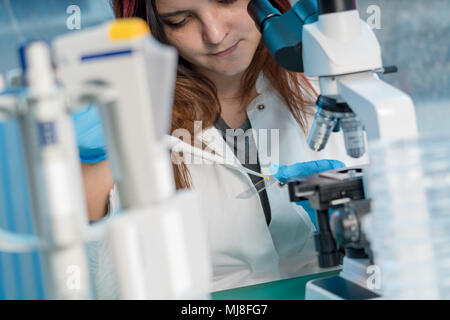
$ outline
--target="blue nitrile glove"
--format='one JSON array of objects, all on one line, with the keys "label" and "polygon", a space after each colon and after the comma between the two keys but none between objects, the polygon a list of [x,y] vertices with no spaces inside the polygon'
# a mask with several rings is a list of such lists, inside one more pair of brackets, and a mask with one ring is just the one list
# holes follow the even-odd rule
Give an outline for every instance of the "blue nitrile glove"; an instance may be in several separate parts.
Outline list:
[{"label": "blue nitrile glove", "polygon": [[[276,179],[283,183],[286,183],[288,178],[299,178],[318,173],[325,171],[334,170],[338,169],[345,168],[345,164],[343,162],[335,160],[320,160],[318,161],[314,161],[299,163],[289,166],[278,164],[272,164],[271,168],[271,172]],[[310,205],[308,200],[297,202],[297,205],[301,205],[305,210],[308,214],[312,222],[317,230],[317,224],[315,210]]]},{"label": "blue nitrile glove", "polygon": [[88,163],[96,163],[104,160],[107,158],[105,142],[98,108],[94,104],[82,110],[75,112],[72,116],[74,123],[81,162]]}]

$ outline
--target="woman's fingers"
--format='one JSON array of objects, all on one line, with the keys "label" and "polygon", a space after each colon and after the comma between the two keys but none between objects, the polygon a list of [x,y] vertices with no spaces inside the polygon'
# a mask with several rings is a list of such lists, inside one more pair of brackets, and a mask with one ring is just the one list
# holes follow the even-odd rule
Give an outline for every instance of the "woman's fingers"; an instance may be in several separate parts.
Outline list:
[{"label": "woman's fingers", "polygon": [[289,166],[278,164],[272,165],[271,170],[272,174],[279,180],[284,183],[286,182],[286,179],[294,177],[299,178],[313,174],[325,171],[340,169],[345,167],[345,164],[343,162],[336,160],[327,160],[322,160],[314,161],[299,163]]}]

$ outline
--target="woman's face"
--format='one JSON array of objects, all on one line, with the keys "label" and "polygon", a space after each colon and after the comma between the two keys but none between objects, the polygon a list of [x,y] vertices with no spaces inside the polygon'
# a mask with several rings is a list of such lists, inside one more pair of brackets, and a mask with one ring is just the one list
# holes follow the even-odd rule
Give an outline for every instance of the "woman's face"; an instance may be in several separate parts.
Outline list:
[{"label": "woman's face", "polygon": [[261,38],[260,34],[254,22],[247,12],[247,6],[250,0],[156,0],[157,11],[163,23],[164,30],[167,36],[169,43],[178,49],[179,55],[196,67],[198,71],[205,71],[230,76],[236,75],[246,70],[250,65]]}]

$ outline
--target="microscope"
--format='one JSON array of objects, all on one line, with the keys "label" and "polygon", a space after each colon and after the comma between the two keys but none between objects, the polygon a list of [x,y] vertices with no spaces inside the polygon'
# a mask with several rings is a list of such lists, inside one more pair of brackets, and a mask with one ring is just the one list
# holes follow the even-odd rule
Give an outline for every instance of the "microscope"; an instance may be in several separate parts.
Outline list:
[{"label": "microscope", "polygon": [[[308,143],[312,150],[319,152],[325,148],[331,134],[342,130],[347,153],[350,157],[359,158],[367,152],[366,142],[388,141],[416,138],[418,134],[414,104],[409,96],[380,79],[379,74],[396,72],[396,67],[383,67],[380,45],[374,33],[366,22],[361,19],[354,0],[300,0],[287,12],[282,14],[266,0],[251,0],[247,10],[261,31],[264,43],[276,62],[286,69],[304,74],[309,77],[318,77],[321,95],[317,98],[315,119],[309,134]],[[320,267],[330,267],[340,265],[339,247],[345,247],[343,270],[339,276],[312,281],[307,284],[306,299],[373,299],[380,296],[380,292],[367,286],[367,267],[371,265],[370,246],[361,230],[361,218],[370,212],[370,192],[367,188],[365,168],[349,168],[315,175],[301,180],[293,179],[288,182],[291,201],[309,200],[311,205],[317,212],[318,229],[315,235]],[[329,210],[335,211],[329,220]]]}]

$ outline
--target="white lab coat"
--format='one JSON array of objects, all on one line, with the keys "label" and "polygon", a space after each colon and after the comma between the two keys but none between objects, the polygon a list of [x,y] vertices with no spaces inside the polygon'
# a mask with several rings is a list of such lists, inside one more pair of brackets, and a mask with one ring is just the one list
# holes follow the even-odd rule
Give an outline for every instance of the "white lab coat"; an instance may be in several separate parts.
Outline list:
[{"label": "white lab coat", "polygon": [[[313,237],[314,227],[307,213],[302,207],[290,202],[287,187],[274,184],[266,190],[271,208],[271,223],[267,226],[263,209],[258,195],[245,199],[237,199],[236,195],[254,186],[247,174],[221,165],[210,164],[188,164],[194,190],[199,192],[200,205],[207,231],[213,272],[211,291],[216,291],[315,273],[323,271],[318,266]],[[314,152],[307,146],[307,137],[290,113],[282,99],[271,89],[261,72],[256,84],[258,95],[248,106],[247,113],[253,129],[279,129],[279,158],[272,161],[287,165],[314,160],[327,159],[341,160],[348,166],[368,164],[367,156],[357,160],[349,158],[346,154],[342,133],[333,133],[325,150],[319,153]],[[107,243],[102,242],[99,247],[99,259],[95,270],[97,291],[101,299],[113,299],[117,297],[109,249]],[[208,149],[238,161],[218,130],[213,127],[204,131],[202,138],[207,143]],[[114,189],[110,194],[111,212],[117,205],[118,197]],[[309,117],[308,130],[312,124],[313,117]],[[270,174],[267,167],[262,173]],[[259,147],[260,160],[262,155]]]},{"label": "white lab coat", "polygon": [[[206,223],[213,267],[213,276],[212,291],[216,291],[304,275],[323,271],[318,266],[313,237],[314,227],[307,213],[302,207],[290,202],[287,186],[273,185],[267,189],[272,218],[268,227],[259,197],[256,195],[248,199],[236,199],[236,195],[252,187],[252,182],[247,174],[221,165],[214,164],[188,165],[192,180],[193,188],[201,194],[201,207]],[[333,133],[326,147],[322,152],[317,153],[308,148],[306,136],[287,108],[283,100],[271,89],[261,72],[256,87],[259,96],[250,103],[247,110],[248,117],[254,130],[265,129],[279,129],[279,158],[271,162],[287,165],[314,160],[327,159],[341,160],[348,166],[368,164],[367,155],[357,160],[347,157],[342,133]],[[224,141],[220,131],[213,127],[206,130],[203,136],[209,148],[228,158],[233,157],[233,152]],[[312,124],[314,117],[310,116],[308,120],[308,130]],[[262,159],[261,148],[258,148],[258,153]],[[267,167],[262,173],[270,174]]]}]

